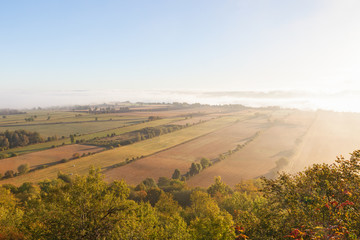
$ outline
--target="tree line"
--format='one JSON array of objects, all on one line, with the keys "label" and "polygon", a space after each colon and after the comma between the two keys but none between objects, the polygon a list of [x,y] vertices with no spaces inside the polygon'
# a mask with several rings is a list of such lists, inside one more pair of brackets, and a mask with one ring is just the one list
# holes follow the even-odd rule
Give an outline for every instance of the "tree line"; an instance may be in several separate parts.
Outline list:
[{"label": "tree line", "polygon": [[42,138],[38,132],[33,132],[25,130],[19,130],[11,131],[7,130],[4,132],[0,132],[0,149],[3,150],[23,146],[28,146],[26,145],[37,143],[44,142],[44,139]]},{"label": "tree line", "polygon": [[114,133],[103,138],[95,138],[87,141],[83,141],[79,140],[79,143],[84,142],[88,144],[109,147],[116,147],[128,145],[137,142],[172,132],[183,129],[186,126],[178,125],[165,125],[161,126],[153,127],[148,127],[133,131],[132,132],[119,135],[118,136]]},{"label": "tree line", "polygon": [[187,187],[186,181],[161,177],[156,181],[149,177],[136,186],[129,186],[123,181],[105,182],[99,170],[92,168],[87,176],[71,176],[59,173],[57,179],[44,181],[37,184],[25,183],[18,187],[6,183],[0,189],[0,239],[207,239],[270,239],[360,239],[360,227],[359,210],[360,204],[360,151],[355,151],[348,160],[340,158],[333,164],[316,164],[299,173],[293,175],[282,173],[273,179],[263,179],[243,181],[232,188],[225,184],[220,177],[216,177],[214,182],[208,189]]}]

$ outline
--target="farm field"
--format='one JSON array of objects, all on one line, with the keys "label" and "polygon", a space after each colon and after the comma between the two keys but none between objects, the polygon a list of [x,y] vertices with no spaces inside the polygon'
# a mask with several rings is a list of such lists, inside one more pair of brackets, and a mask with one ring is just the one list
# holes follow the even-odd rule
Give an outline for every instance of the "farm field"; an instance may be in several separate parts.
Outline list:
[{"label": "farm field", "polygon": [[317,115],[316,119],[303,140],[297,155],[294,158],[294,160],[287,170],[290,172],[295,172],[303,170],[307,166],[314,163],[333,163],[336,159],[336,157],[342,155],[347,159],[349,158],[349,154],[355,150],[360,149],[360,114],[352,113],[340,113],[319,111]]},{"label": "farm field", "polygon": [[173,109],[166,111],[139,111],[123,113],[120,113],[117,115],[128,116],[144,117],[151,116],[157,116],[165,118],[170,117],[179,117],[192,116],[194,117],[198,115],[212,114],[215,113],[225,113],[234,112],[231,110],[214,106],[202,106],[200,107],[191,107],[187,108]]},{"label": "farm field", "polygon": [[25,121],[24,119],[33,116],[28,114],[27,114],[20,119],[7,119],[13,116],[8,117],[0,122],[0,127],[23,126],[32,126],[44,124],[45,125],[56,124],[65,123],[63,124],[69,123],[67,124],[75,123],[90,122],[99,121],[99,122],[104,121],[121,121],[142,120],[146,120],[146,117],[140,118],[142,117],[135,118],[132,116],[124,116],[113,114],[100,114],[94,115],[96,114],[81,113],[81,114],[74,112],[63,112],[63,116],[61,113],[57,113],[54,117],[52,114],[43,116],[40,115],[32,121]]},{"label": "farm field", "polygon": [[275,123],[266,130],[262,131],[256,139],[240,151],[206,169],[188,180],[188,185],[206,187],[210,186],[214,181],[214,177],[221,176],[223,181],[228,185],[233,186],[242,180],[256,178],[264,175],[271,177],[276,166],[276,161],[283,157],[288,158],[291,162],[291,158],[298,145],[296,140],[305,134],[314,117],[314,113],[304,113],[298,112],[285,118],[283,121],[275,121]]},{"label": "farm field", "polygon": [[[51,116],[50,120],[53,121],[58,121],[64,119],[71,118],[75,116],[75,112],[63,111],[44,111],[30,110],[32,111],[27,111],[26,113],[10,115],[6,115],[5,118],[3,117],[0,118],[0,125],[2,126],[6,124],[20,124],[27,123],[27,124],[39,122],[44,122],[48,121],[48,116]],[[37,117],[34,122],[26,122],[25,119],[36,115]]]},{"label": "farm field", "polygon": [[226,112],[212,113],[208,113],[202,114],[199,116],[191,117],[193,116],[187,117],[183,120],[177,121],[172,124],[183,125],[189,125],[198,123],[220,117],[233,115],[240,114],[251,113],[249,112],[253,113],[253,111],[249,110],[244,110],[240,112]]},{"label": "farm field", "polygon": [[[175,118],[173,119],[162,119],[154,121],[136,124],[118,128],[88,134],[75,137],[75,140],[82,139],[87,140],[92,139],[96,137],[105,137],[109,134],[115,133],[117,135],[137,130],[146,127],[152,127],[170,123],[170,122],[179,120],[179,118]],[[54,141],[36,144],[30,145],[23,147],[15,148],[2,152],[6,154],[10,152],[18,154],[25,154],[37,151],[40,151],[51,148],[52,145],[58,146],[63,144],[71,144],[70,138],[66,138]]]},{"label": "farm field", "polygon": [[55,136],[55,135],[59,137],[64,136],[68,136],[71,134],[87,134],[93,132],[103,131],[108,129],[121,127],[125,125],[140,123],[146,119],[137,119],[131,118],[133,119],[126,119],[113,121],[109,120],[105,121],[92,121],[72,123],[65,123],[43,124],[32,124],[28,125],[16,126],[0,127],[0,133],[6,130],[10,130],[12,131],[20,128],[26,130],[39,132],[41,136],[48,137]]},{"label": "farm field", "polygon": [[[32,168],[45,164],[49,167],[7,179],[3,179],[0,183],[13,183],[18,185],[26,181],[37,182],[46,179],[56,178],[59,171],[69,174],[86,174],[90,166],[96,166],[102,168],[106,180],[110,182],[117,179],[124,179],[131,184],[137,184],[149,176],[156,180],[160,177],[170,177],[176,168],[185,174],[193,162],[199,162],[201,158],[216,159],[222,154],[227,153],[250,139],[254,139],[245,146],[187,180],[189,186],[209,187],[215,176],[221,176],[225,183],[233,186],[242,180],[256,178],[261,176],[272,177],[279,171],[297,172],[314,163],[333,162],[339,154],[346,155],[359,147],[360,137],[360,114],[328,112],[324,111],[310,112],[290,109],[268,108],[259,109],[251,108],[239,110],[228,107],[197,107],[156,111],[155,106],[138,107],[139,111],[120,113],[94,115],[83,112],[81,117],[75,117],[74,112],[52,112],[50,120],[43,120],[49,115],[44,111],[36,111],[26,116],[36,113],[38,124],[31,123],[20,128],[33,127],[31,130],[52,135],[62,131],[65,138],[53,141],[15,148],[0,152],[0,154],[14,153],[20,156],[0,160],[0,174],[10,169],[15,170],[21,164],[28,163]],[[168,125],[180,125],[188,127],[158,136],[105,151],[100,147],[76,144],[71,144],[69,134],[74,134],[77,128],[81,134],[74,139],[86,141],[98,138],[98,143],[137,136],[137,130]],[[0,125],[13,125],[17,121],[23,121],[24,117],[19,114],[1,118]],[[70,158],[75,152],[82,153],[95,152],[96,154],[87,156],[64,163],[57,164],[62,158]],[[149,116],[161,116],[161,119],[148,122]],[[0,128],[0,130],[9,129],[16,126]],[[94,116],[98,116],[98,121],[93,121]],[[281,157],[286,159],[280,164]]]},{"label": "farm field", "polygon": [[73,161],[52,166],[47,168],[9,179],[3,180],[2,183],[12,183],[18,185],[25,181],[37,182],[48,178],[50,179],[56,177],[58,172],[61,171],[68,174],[84,174],[88,172],[90,166],[94,166],[103,168],[108,168],[115,164],[123,162],[128,158],[147,156],[169,148],[217,130],[233,124],[238,120],[249,116],[233,116],[229,117],[224,117],[186,128],[174,132],[149,139],[129,145],[102,152],[97,154],[77,159]]},{"label": "farm field", "polygon": [[12,170],[16,171],[17,167],[22,164],[28,164],[31,169],[45,164],[50,165],[54,163],[63,159],[67,159],[71,158],[74,153],[83,154],[94,153],[99,152],[103,150],[103,148],[95,146],[82,145],[76,144],[72,144],[74,145],[69,145],[38,152],[36,152],[24,155],[6,159],[0,160],[0,173],[4,175],[4,172],[8,170]]},{"label": "farm field", "polygon": [[236,145],[244,142],[258,131],[267,128],[268,124],[264,116],[260,116],[255,119],[241,121],[190,141],[185,143],[134,162],[121,167],[115,168],[105,172],[105,179],[110,182],[110,181],[122,179],[131,184],[139,184],[144,178],[144,176],[151,177],[157,180],[160,177],[164,176],[170,178],[175,169],[179,169],[181,173],[187,172],[192,162],[196,161],[198,162],[203,156],[210,159],[218,157],[218,155],[236,147]]}]

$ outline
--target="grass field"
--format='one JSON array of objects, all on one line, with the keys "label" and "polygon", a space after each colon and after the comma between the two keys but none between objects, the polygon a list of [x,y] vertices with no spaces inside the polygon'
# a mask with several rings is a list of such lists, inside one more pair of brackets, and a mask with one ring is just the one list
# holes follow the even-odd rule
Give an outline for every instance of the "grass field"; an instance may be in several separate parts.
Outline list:
[{"label": "grass field", "polygon": [[198,114],[203,114],[222,113],[226,111],[223,108],[214,106],[204,106],[200,107],[193,107],[181,109],[174,109],[166,111],[149,111],[129,112],[120,114],[118,115],[129,116],[144,117],[153,116],[157,116],[165,118],[172,117],[183,117],[192,115],[195,116]]},{"label": "grass field", "polygon": [[[26,114],[22,114],[6,115],[6,118],[0,117],[0,124],[1,126],[7,124],[16,124],[31,123],[42,122],[46,122],[48,118],[49,115],[52,122],[53,121],[57,121],[73,117],[75,116],[75,113],[66,111],[35,111],[31,110],[33,111],[27,111],[27,113]],[[25,119],[36,115],[37,117],[34,122],[26,122]]]},{"label": "grass field", "polygon": [[[96,120],[101,121],[123,121],[140,120],[144,120],[148,119],[145,116],[143,117],[125,116],[117,114],[97,114],[97,115],[85,113],[80,113],[81,116],[74,117],[75,115],[79,115],[79,113],[73,112],[64,112],[60,113],[56,113],[53,117],[53,115],[40,115],[31,122],[27,122],[23,119],[32,116],[28,114],[22,117],[18,116],[13,117],[13,115],[7,116],[6,119],[1,118],[0,123],[0,127],[15,126],[30,126],[42,124],[76,123],[79,122],[92,122]],[[50,118],[48,121],[48,116]]]},{"label": "grass field", "polygon": [[267,128],[268,123],[264,117],[259,117],[256,119],[241,121],[220,129],[211,133],[175,147],[147,157],[122,167],[111,169],[105,173],[106,179],[108,182],[115,180],[124,179],[131,184],[137,184],[144,180],[144,176],[154,178],[156,181],[160,176],[170,177],[176,168],[180,170],[181,173],[187,173],[192,162],[199,161],[201,157],[206,157],[210,159],[218,157],[218,155],[236,147],[236,145],[244,142],[258,131]]},{"label": "grass field", "polygon": [[118,148],[82,158],[76,160],[71,162],[55,165],[45,169],[40,170],[14,178],[4,180],[0,183],[12,183],[18,185],[25,181],[37,182],[48,178],[50,179],[56,177],[59,171],[70,174],[85,174],[92,165],[103,168],[106,168],[118,163],[125,161],[126,158],[145,156],[170,148],[216,130],[220,129],[235,123],[240,117],[222,117],[224,118],[215,119],[202,124],[197,125],[157,137]]},{"label": "grass field", "polygon": [[82,145],[76,144],[72,144],[74,145],[69,145],[37,152],[32,153],[11,158],[0,160],[0,173],[4,174],[4,172],[8,170],[12,170],[17,171],[17,167],[22,164],[28,164],[31,169],[44,164],[50,165],[63,159],[67,159],[71,158],[74,153],[79,153],[80,155],[90,153],[95,153],[103,150],[103,148],[94,146]]},{"label": "grass field", "polygon": [[64,136],[68,137],[71,134],[87,134],[93,132],[103,131],[109,129],[118,128],[126,125],[139,123],[147,119],[144,118],[124,118],[120,120],[91,121],[64,123],[46,123],[40,124],[20,125],[4,127],[0,127],[0,132],[4,132],[5,130],[9,130],[14,131],[12,130],[22,129],[30,131],[35,131],[40,133],[40,135],[44,137],[55,136],[55,135],[59,137]]},{"label": "grass field", "polygon": [[[167,124],[173,121],[179,120],[179,118],[172,119],[162,119],[154,121],[137,124],[124,127],[97,132],[80,136],[75,138],[75,140],[80,139],[88,140],[97,137],[105,137],[109,134],[115,133],[117,135],[133,131],[138,130],[145,127],[152,127]],[[58,146],[63,144],[69,144],[71,143],[69,138],[64,138],[66,139],[62,139],[55,141],[42,143],[30,145],[28,146],[10,149],[6,151],[2,152],[2,153],[6,154],[10,152],[15,153],[19,155],[21,154],[25,154],[37,151],[40,151],[51,148],[52,145]]]}]

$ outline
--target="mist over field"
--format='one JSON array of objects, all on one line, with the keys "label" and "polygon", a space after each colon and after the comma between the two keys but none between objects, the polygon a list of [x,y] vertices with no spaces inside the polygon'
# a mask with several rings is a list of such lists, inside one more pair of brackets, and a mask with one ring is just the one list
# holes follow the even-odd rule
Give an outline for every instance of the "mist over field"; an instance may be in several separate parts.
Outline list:
[{"label": "mist over field", "polygon": [[101,103],[130,101],[131,102],[143,102],[147,103],[162,102],[168,103],[177,102],[197,103],[214,105],[235,104],[239,104],[251,107],[260,107],[277,106],[285,108],[294,108],[304,110],[315,110],[319,109],[343,112],[360,112],[360,105],[356,104],[360,101],[359,91],[350,91],[328,92],[279,90],[265,91],[220,91],[178,90],[126,90],[114,89],[112,90],[81,90],[59,91],[41,91],[37,92],[29,91],[24,91],[2,92],[0,98],[0,108],[15,108],[20,109],[24,108],[45,107],[73,105],[102,104]]}]

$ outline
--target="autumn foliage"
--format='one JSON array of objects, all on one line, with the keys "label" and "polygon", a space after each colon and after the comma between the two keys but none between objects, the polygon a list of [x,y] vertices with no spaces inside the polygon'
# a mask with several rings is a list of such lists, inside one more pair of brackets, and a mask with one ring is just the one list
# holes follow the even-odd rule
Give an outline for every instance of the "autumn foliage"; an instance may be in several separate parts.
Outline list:
[{"label": "autumn foliage", "polygon": [[359,239],[360,235],[360,174],[360,151],[354,151],[348,161],[341,157],[333,164],[316,164],[301,172],[293,175],[281,173],[274,179],[263,179],[244,181],[232,188],[228,187],[218,176],[208,189],[192,188],[187,187],[185,182],[178,179],[170,179],[163,177],[157,182],[150,178],[146,179],[136,187],[129,186],[123,181],[116,181],[110,184],[105,182],[100,171],[92,168],[87,176],[68,176],[60,173],[58,179],[37,184],[25,183],[21,186],[3,185],[0,189],[0,239],[210,239]]}]

